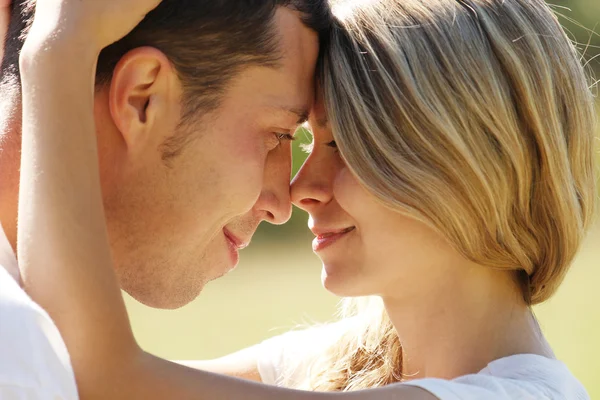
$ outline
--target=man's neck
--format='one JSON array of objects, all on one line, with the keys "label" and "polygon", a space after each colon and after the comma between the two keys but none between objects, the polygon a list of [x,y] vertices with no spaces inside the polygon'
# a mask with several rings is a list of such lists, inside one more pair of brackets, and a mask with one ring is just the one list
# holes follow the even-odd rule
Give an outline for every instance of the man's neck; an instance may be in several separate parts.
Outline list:
[{"label": "man's neck", "polygon": [[5,235],[0,223],[0,268],[5,268],[12,277],[18,282],[20,283],[20,273],[14,252]]},{"label": "man's neck", "polygon": [[5,82],[4,81],[0,87],[0,175],[3,179],[0,179],[0,223],[2,224],[4,232],[13,251],[16,251],[17,235],[18,197],[19,189],[21,133],[20,100],[19,92]]},{"label": "man's neck", "polygon": [[20,133],[10,127],[15,128],[13,124],[8,124],[5,129],[0,130],[0,175],[3,179],[0,179],[0,268],[6,269],[20,284],[20,273],[16,259],[18,199],[19,184],[20,144]]}]

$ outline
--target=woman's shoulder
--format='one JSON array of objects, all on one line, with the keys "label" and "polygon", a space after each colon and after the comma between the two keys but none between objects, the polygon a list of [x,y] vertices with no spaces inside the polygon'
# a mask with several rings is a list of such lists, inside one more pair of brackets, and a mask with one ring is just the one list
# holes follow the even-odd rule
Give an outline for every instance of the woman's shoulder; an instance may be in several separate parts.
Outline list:
[{"label": "woman's shoulder", "polygon": [[479,373],[463,376],[453,380],[429,379],[416,380],[405,384],[419,387],[428,391],[442,400],[466,400],[482,398],[504,400],[512,399],[537,400],[589,400],[589,396],[583,386],[570,371],[565,364],[558,360],[537,355],[529,354],[520,354],[499,359],[492,362]]},{"label": "woman's shoulder", "polygon": [[[518,399],[523,400],[590,400],[585,389],[564,363],[556,359],[532,354],[519,354],[495,360],[478,373],[462,376],[452,380],[429,378],[416,380],[391,386],[401,386],[408,385],[421,388],[442,400],[473,400],[477,399],[496,400]],[[322,355],[356,324],[356,320],[351,318],[332,323],[315,326],[301,330],[294,330],[267,340],[261,344],[260,354],[258,358],[258,369],[263,383],[288,387],[300,387],[310,374],[310,367],[317,358]]]}]

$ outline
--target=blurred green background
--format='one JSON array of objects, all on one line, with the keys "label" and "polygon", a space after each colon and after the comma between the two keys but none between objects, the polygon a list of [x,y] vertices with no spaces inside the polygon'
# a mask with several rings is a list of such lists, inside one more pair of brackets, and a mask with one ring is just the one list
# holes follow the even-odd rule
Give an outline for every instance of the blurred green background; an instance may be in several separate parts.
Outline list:
[{"label": "blurred green background", "polygon": [[[150,352],[169,359],[212,359],[253,344],[302,324],[331,319],[339,299],[325,291],[320,284],[320,262],[311,250],[312,235],[306,227],[307,215],[296,209],[290,223],[279,228],[263,224],[255,236],[252,246],[243,252],[240,266],[227,276],[208,285],[202,294],[195,302],[177,311],[158,311],[146,307],[125,296],[136,336],[143,347]],[[590,236],[566,280],[556,296],[535,310],[542,327],[557,354],[586,386],[592,399],[600,399],[600,261],[600,225]],[[565,15],[561,20],[579,46],[590,66],[600,77],[600,62],[593,57],[599,54],[600,36],[591,33],[600,21],[600,0],[565,0],[553,2],[556,12]],[[294,148],[295,170],[301,165],[305,156],[296,143]],[[299,133],[300,142],[309,140],[307,136]]]}]

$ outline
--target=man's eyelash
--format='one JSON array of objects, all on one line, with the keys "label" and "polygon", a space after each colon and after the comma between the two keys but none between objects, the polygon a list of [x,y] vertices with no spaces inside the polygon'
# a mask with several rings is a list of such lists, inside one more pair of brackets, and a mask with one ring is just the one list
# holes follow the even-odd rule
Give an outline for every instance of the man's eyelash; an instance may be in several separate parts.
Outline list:
[{"label": "man's eyelash", "polygon": [[286,133],[276,133],[278,140],[283,141],[295,141],[296,139],[292,134]]}]

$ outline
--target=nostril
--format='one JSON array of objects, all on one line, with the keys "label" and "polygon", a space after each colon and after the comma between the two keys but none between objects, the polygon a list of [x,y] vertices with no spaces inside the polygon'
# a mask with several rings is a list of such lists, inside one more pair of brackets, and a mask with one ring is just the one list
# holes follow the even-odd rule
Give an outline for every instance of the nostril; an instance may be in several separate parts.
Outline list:
[{"label": "nostril", "polygon": [[271,212],[267,211],[267,220],[270,221],[274,221],[275,219],[275,215]]}]

